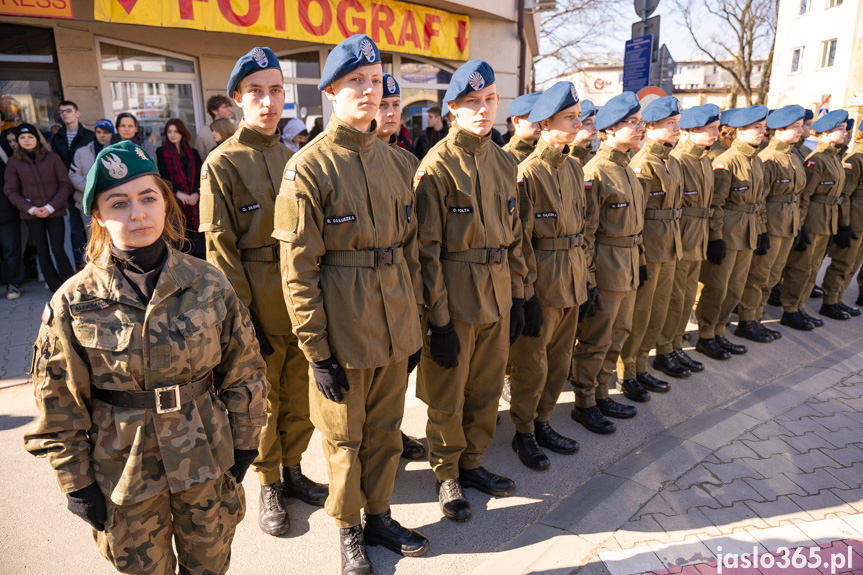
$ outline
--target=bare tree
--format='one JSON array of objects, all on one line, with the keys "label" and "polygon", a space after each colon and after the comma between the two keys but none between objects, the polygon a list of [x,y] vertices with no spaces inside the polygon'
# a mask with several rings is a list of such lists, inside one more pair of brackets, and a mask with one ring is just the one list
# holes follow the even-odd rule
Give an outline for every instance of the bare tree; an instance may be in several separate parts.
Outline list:
[{"label": "bare tree", "polygon": [[[734,81],[731,98],[731,106],[736,105],[737,95],[743,95],[747,106],[765,102],[769,88],[779,0],[673,0],[697,48],[715,64],[729,73]],[[753,87],[753,75],[766,53],[759,84]]]}]

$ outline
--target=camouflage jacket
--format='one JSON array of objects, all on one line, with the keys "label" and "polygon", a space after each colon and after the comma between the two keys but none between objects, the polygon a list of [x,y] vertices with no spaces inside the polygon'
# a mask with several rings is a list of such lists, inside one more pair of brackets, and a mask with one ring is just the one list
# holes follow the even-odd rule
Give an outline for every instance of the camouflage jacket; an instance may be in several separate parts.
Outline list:
[{"label": "camouflage jacket", "polygon": [[[54,295],[44,312],[31,368],[39,418],[25,436],[25,448],[34,455],[48,457],[63,492],[73,492],[96,481],[105,495],[118,505],[137,503],[167,490],[179,492],[223,475],[233,463],[233,449],[253,450],[258,448],[260,429],[266,422],[265,401],[269,386],[249,315],[225,276],[210,264],[171,249],[149,304],[144,305],[113,262],[108,251],[67,282]],[[91,387],[125,391],[151,390],[200,378],[212,370],[215,388],[173,412],[158,414],[151,410],[116,407],[92,398]]]}]

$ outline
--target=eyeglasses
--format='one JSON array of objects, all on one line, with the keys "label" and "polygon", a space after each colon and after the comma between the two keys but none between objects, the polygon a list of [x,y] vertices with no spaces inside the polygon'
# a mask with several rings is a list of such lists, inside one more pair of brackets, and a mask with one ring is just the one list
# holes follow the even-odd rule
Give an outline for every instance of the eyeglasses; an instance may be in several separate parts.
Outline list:
[{"label": "eyeglasses", "polygon": [[627,120],[620,123],[626,124],[634,129],[642,129],[646,126],[646,122],[642,120]]},{"label": "eyeglasses", "polygon": [[68,108],[66,109],[62,109],[58,110],[58,113],[61,115],[65,115],[70,113],[74,113],[72,112],[76,111],[72,108]]}]

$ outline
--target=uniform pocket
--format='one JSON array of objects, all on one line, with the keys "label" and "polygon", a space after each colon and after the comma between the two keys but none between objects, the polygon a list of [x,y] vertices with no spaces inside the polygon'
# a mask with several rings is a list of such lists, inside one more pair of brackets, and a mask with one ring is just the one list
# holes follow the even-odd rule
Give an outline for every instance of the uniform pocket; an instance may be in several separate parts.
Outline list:
[{"label": "uniform pocket", "polygon": [[[114,567],[118,572],[127,574],[140,573],[142,568],[141,559],[126,518],[120,507],[108,502],[108,516],[105,526],[105,530],[101,532],[96,532],[97,543],[102,554]],[[154,550],[157,554],[159,550]]]},{"label": "uniform pocket", "polygon": [[87,318],[74,318],[72,326],[76,338],[82,347],[110,351],[123,351],[128,347],[133,333],[134,324],[118,321],[114,319],[102,320]]},{"label": "uniform pocket", "polygon": [[215,299],[201,306],[187,311],[175,318],[174,323],[177,328],[183,335],[186,339],[193,338],[202,333],[208,329],[222,322],[226,316],[226,307],[222,299]]}]

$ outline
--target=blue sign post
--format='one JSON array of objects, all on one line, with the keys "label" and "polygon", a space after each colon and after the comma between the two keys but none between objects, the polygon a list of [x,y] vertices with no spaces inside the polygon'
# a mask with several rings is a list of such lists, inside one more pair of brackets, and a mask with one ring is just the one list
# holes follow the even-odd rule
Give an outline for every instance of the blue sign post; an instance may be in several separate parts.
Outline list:
[{"label": "blue sign post", "polygon": [[638,92],[650,84],[650,72],[653,35],[646,35],[626,41],[625,48],[623,78],[623,90],[626,91]]}]

